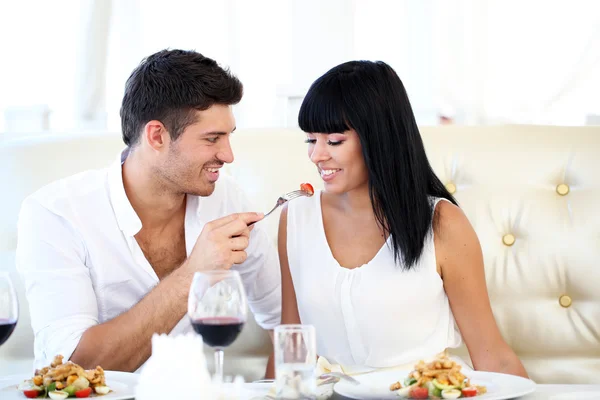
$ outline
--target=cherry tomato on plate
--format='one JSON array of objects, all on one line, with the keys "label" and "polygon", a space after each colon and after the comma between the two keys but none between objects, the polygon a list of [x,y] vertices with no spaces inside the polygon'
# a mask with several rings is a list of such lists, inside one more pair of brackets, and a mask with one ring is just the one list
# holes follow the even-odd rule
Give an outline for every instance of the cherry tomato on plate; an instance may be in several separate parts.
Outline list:
[{"label": "cherry tomato on plate", "polygon": [[462,389],[462,393],[463,397],[474,397],[476,396],[478,392],[476,387],[467,387]]},{"label": "cherry tomato on plate", "polygon": [[75,397],[78,398],[85,398],[89,397],[92,392],[92,388],[90,387],[75,392]]},{"label": "cherry tomato on plate", "polygon": [[41,392],[37,390],[24,390],[23,392],[26,398],[36,398],[43,392]]},{"label": "cherry tomato on plate", "polygon": [[428,399],[429,395],[429,392],[427,388],[417,386],[417,387],[412,388],[409,393],[409,398],[414,399]]}]

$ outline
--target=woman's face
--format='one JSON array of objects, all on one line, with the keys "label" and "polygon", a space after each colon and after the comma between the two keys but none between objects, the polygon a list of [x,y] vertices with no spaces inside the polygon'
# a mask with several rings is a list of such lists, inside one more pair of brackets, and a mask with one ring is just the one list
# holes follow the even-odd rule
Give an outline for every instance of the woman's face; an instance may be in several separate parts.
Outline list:
[{"label": "woman's face", "polygon": [[327,134],[317,133],[307,133],[308,153],[310,159],[316,165],[321,176],[324,182],[325,191],[330,193],[341,194],[349,192],[356,189],[367,187],[368,183],[368,171],[363,157],[361,144],[357,132],[351,129],[342,133],[331,133]]}]

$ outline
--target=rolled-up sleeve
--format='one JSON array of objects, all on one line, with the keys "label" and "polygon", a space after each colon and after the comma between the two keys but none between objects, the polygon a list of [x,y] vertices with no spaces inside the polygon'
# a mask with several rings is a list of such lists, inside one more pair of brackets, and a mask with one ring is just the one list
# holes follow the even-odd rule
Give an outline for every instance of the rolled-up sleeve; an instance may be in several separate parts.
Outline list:
[{"label": "rolled-up sleeve", "polygon": [[34,198],[24,200],[19,216],[16,258],[17,269],[24,282],[35,340],[34,349],[37,368],[48,365],[55,355],[61,354],[68,360],[76,348],[84,332],[98,323],[98,309],[89,269],[85,264],[86,254],[85,245],[71,224],[62,216],[55,214]]}]

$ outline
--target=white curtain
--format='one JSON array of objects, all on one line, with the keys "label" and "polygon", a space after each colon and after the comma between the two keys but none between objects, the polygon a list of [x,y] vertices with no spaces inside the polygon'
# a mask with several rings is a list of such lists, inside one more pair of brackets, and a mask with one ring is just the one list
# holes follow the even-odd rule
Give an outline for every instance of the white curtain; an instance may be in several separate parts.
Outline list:
[{"label": "white curtain", "polygon": [[594,77],[600,69],[600,2],[589,0],[562,1],[558,0],[463,0],[447,1],[437,0],[435,10],[435,67],[439,85],[440,104],[449,104],[457,111],[465,123],[523,123],[581,125],[589,113],[599,110],[600,103],[592,100],[591,93],[600,89]]},{"label": "white curtain", "polygon": [[107,120],[106,99],[106,84],[109,34],[111,25],[112,0],[80,0],[80,16],[77,29],[79,33],[76,52],[78,55],[75,79],[76,95],[77,100],[74,105],[75,126],[80,129],[105,128]]},{"label": "white curtain", "polygon": [[589,114],[599,114],[600,71],[600,2],[595,0],[331,0],[325,2],[318,0],[194,0],[55,0],[0,1],[0,15],[4,16],[0,29],[0,132],[7,127],[1,117],[18,107],[40,114],[49,108],[51,130],[120,129],[119,109],[126,78],[143,58],[163,48],[194,49],[230,68],[245,84],[245,97],[235,109],[239,127],[295,126],[297,109],[309,84],[332,66],[351,59],[377,59],[386,61],[396,69],[406,86],[419,124],[437,124],[440,113],[451,114],[459,124],[523,123],[581,125]]},{"label": "white curtain", "polygon": [[2,19],[0,26],[0,132],[5,131],[7,127],[20,131],[43,129],[46,110],[50,111],[50,124],[54,129],[63,130],[71,128],[74,120],[72,111],[77,97],[74,78],[81,55],[76,52],[78,33],[76,21],[79,19],[81,3],[77,0],[59,0],[55,1],[33,0],[22,0],[18,1],[0,1],[0,15]]}]

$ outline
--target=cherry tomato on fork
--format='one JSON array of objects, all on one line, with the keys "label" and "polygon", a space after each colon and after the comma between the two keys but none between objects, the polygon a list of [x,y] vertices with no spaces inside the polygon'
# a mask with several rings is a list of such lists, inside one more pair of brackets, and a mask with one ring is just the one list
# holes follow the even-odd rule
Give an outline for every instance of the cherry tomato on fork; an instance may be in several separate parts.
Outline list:
[{"label": "cherry tomato on fork", "polygon": [[314,190],[313,186],[309,183],[303,183],[300,185],[300,189],[309,193],[312,195],[314,194]]},{"label": "cherry tomato on fork", "polygon": [[412,388],[409,392],[409,398],[414,399],[428,399],[429,395],[429,392],[427,388],[417,386],[417,387]]}]

